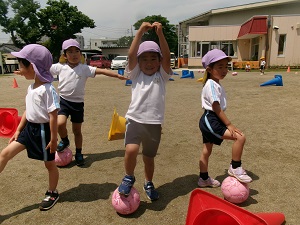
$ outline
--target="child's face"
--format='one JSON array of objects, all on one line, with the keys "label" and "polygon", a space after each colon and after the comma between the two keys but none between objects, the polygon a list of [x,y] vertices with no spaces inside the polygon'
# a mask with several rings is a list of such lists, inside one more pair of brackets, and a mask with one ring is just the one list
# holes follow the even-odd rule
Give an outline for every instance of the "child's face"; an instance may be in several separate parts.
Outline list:
[{"label": "child's face", "polygon": [[66,51],[66,55],[65,56],[67,60],[70,64],[78,64],[81,60],[81,53],[80,49],[76,48],[78,47],[73,46],[69,47]]},{"label": "child's face", "polygon": [[159,70],[161,62],[160,63],[160,59],[158,53],[154,52],[145,52],[140,55],[138,60],[141,71],[145,74],[150,76],[154,74]]},{"label": "child's face", "polygon": [[211,77],[209,77],[217,82],[222,79],[227,75],[228,71],[228,59],[226,58],[221,60],[220,60],[214,63],[213,67],[212,68],[210,67],[207,68],[208,71],[211,75]]},{"label": "child's face", "polygon": [[31,63],[27,68],[22,62],[23,61],[19,61],[19,68],[20,74],[26,78],[28,80],[33,80],[35,77],[35,72]]}]

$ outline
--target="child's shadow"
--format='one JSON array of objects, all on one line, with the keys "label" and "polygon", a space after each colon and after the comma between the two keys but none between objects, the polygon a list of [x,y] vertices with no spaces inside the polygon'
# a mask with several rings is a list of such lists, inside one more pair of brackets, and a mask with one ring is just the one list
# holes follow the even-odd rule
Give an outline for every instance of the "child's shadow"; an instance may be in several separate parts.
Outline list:
[{"label": "child's shadow", "polygon": [[[198,176],[196,175],[185,175],[187,176],[177,178],[171,182],[158,187],[155,189],[159,192],[160,196],[159,200],[151,202],[150,201],[141,201],[139,207],[136,212],[130,215],[123,216],[123,217],[132,218],[137,218],[144,214],[147,208],[148,209],[156,211],[161,211],[165,209],[171,201],[175,199],[180,196],[183,196],[188,194],[197,187],[197,182]],[[145,193],[139,193],[141,194],[139,195],[143,194]]]},{"label": "child's shadow", "polygon": [[[83,168],[88,168],[95,162],[118,157],[124,157],[125,151],[126,150],[116,150],[112,151],[100,153],[92,154],[84,154],[85,163],[83,166],[79,166]],[[69,164],[67,166],[61,167],[59,168],[63,169],[67,168],[71,168],[75,166],[76,166],[75,160],[73,156],[73,161]]]},{"label": "child's shadow", "polygon": [[[76,187],[70,189],[66,191],[60,193],[60,197],[58,201],[58,205],[61,202],[90,202],[95,201],[101,199],[109,199],[109,198],[111,194],[117,187],[117,185],[112,183],[107,183],[99,184],[93,183],[91,184],[80,184]],[[39,206],[39,204],[34,204],[25,207],[14,212],[6,215],[0,215],[0,223],[14,216],[15,216],[34,210],[38,210]]]}]

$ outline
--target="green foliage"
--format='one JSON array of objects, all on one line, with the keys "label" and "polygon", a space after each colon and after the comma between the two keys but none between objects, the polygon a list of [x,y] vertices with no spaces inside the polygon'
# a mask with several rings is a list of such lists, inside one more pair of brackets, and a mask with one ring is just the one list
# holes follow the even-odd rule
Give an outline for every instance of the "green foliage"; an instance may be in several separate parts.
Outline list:
[{"label": "green foliage", "polygon": [[[162,17],[161,15],[151,15],[153,16],[148,16],[138,21],[133,25],[135,29],[137,31],[143,22],[148,22],[152,24],[154,22],[160,22],[162,25],[164,34],[169,46],[171,52],[177,53],[178,51],[178,38],[175,25],[173,25],[169,24],[169,22],[166,17]],[[158,37],[157,36],[154,30],[149,31],[143,35],[142,40],[142,41],[151,40],[156,42],[159,43]]]},{"label": "green foliage", "polygon": [[[0,9],[1,13],[0,20],[0,25],[4,27],[3,31],[10,34],[12,39],[14,43],[17,47],[22,47],[24,44],[35,43],[42,37],[40,30],[40,26],[37,15],[37,11],[40,7],[39,3],[32,0],[9,0],[7,1],[0,1]],[[9,18],[7,17],[8,9],[10,5],[15,17]]]},{"label": "green foliage", "polygon": [[[61,46],[63,41],[70,38],[74,38],[76,33],[81,33],[82,29],[86,27],[93,28],[95,27],[94,21],[79,11],[76,6],[70,6],[68,2],[64,0],[48,0],[47,5],[44,9],[40,9],[40,4],[33,0],[8,0],[6,1],[0,0],[0,25],[4,27],[3,31],[10,34],[15,46],[20,47],[30,43],[36,43],[40,42],[43,36],[47,36],[50,40],[45,43],[45,45],[53,54],[54,61],[58,60],[60,53]],[[15,15],[11,18],[7,17],[9,6]]]},{"label": "green foliage", "polygon": [[71,38],[75,38],[75,33],[81,33],[82,29],[86,27],[93,28],[95,27],[94,21],[79,11],[76,6],[70,6],[68,2],[64,0],[58,0],[60,1],[52,0],[48,0],[46,8],[40,10],[38,14],[40,20],[41,26],[41,32],[45,35],[50,38],[50,42],[46,42],[47,46],[52,53],[55,61],[57,61],[60,55],[61,45],[64,40]]},{"label": "green foliage", "polygon": [[130,47],[131,43],[132,43],[133,37],[131,36],[124,36],[120,38],[119,38],[117,42],[117,45],[120,46]]}]

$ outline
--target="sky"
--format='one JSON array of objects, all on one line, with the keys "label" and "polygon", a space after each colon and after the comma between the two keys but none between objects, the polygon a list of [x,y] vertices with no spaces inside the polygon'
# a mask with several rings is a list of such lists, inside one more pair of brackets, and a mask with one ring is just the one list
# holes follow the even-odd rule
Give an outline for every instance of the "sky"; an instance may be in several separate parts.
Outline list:
[{"label": "sky", "polygon": [[[92,29],[88,28],[83,29],[81,34],[85,40],[85,45],[88,45],[90,39],[103,38],[119,38],[123,36],[129,36],[135,33],[134,29],[132,25],[141,19],[145,18],[146,16],[159,15],[166,17],[170,24],[174,24],[175,25],[182,21],[206,12],[212,9],[216,9],[238,5],[248,4],[258,2],[263,2],[267,0],[232,0],[228,1],[220,0],[209,0],[205,1],[201,0],[124,0],[113,0],[109,1],[99,0],[67,0],[71,6],[77,6],[78,10],[89,17],[89,18],[94,20],[96,28]],[[9,35],[5,34],[0,28],[0,43],[5,43],[9,41]],[[45,8],[47,0],[36,0],[41,4],[41,8]]]}]

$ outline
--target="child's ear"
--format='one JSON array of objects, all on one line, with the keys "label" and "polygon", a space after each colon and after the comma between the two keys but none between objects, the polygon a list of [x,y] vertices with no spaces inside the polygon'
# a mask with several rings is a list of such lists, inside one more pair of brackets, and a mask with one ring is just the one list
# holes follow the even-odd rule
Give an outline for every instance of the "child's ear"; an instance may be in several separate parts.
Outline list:
[{"label": "child's ear", "polygon": [[212,69],[209,65],[206,69],[207,73],[211,73],[212,71]]}]

